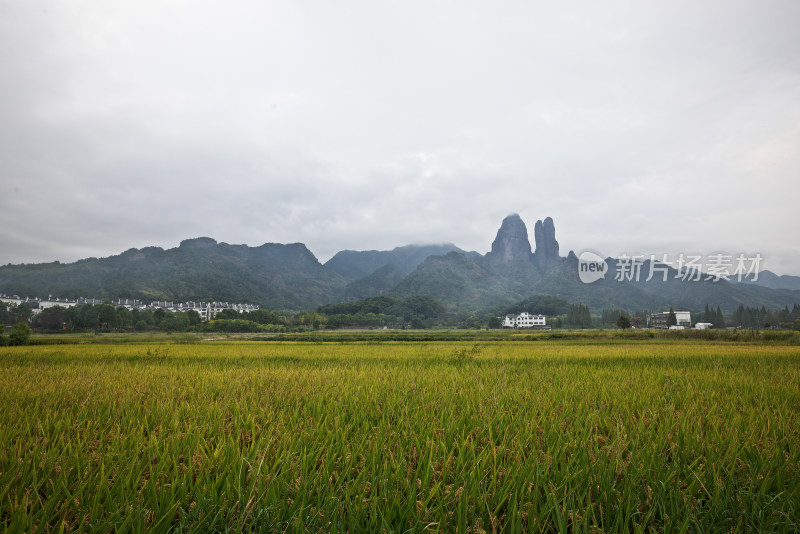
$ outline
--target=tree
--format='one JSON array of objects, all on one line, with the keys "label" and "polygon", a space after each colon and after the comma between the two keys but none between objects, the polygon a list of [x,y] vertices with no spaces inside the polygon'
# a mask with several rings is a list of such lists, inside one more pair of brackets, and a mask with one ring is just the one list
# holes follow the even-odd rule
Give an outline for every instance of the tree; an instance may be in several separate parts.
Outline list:
[{"label": "tree", "polygon": [[670,306],[669,311],[667,323],[668,327],[672,326],[677,325],[677,320],[676,315],[673,308],[671,307]]},{"label": "tree", "polygon": [[412,329],[425,329],[426,327],[425,323],[422,317],[418,316],[413,316],[415,317],[412,317],[410,325]]},{"label": "tree", "polygon": [[[324,314],[316,312],[306,312],[300,314],[296,316],[297,322],[304,326],[311,325],[315,329],[319,329],[320,325],[325,325],[327,322],[327,318]],[[375,315],[373,314],[367,314],[370,315]]]},{"label": "tree", "polygon": [[739,326],[742,326],[746,328],[753,328],[753,321],[752,314],[750,308],[744,308],[742,313],[740,322]]},{"label": "tree", "polygon": [[146,309],[139,311],[139,318],[136,322],[144,321],[147,326],[152,326],[156,323],[155,317],[153,311]]},{"label": "tree", "polygon": [[9,343],[8,339],[4,334],[6,326],[5,324],[0,324],[0,347],[5,346]]},{"label": "tree", "polygon": [[15,316],[16,322],[27,322],[33,314],[33,312],[29,304],[24,302],[14,307],[13,312]]},{"label": "tree", "polygon": [[242,319],[242,314],[236,310],[228,308],[222,310],[216,314],[215,318],[220,320],[225,319],[235,320],[236,319]]},{"label": "tree", "polygon": [[190,325],[190,321],[185,313],[170,313],[160,324],[161,329],[168,332],[179,331],[186,331]]},{"label": "tree", "polygon": [[278,314],[272,311],[264,310],[258,309],[260,310],[254,310],[246,314],[246,319],[261,324],[283,324],[283,322]]},{"label": "tree", "polygon": [[0,324],[9,322],[13,320],[9,305],[5,302],[0,301]]},{"label": "tree", "polygon": [[731,320],[734,326],[741,326],[743,323],[744,307],[741,303],[738,308],[733,312]]},{"label": "tree", "polygon": [[89,304],[79,306],[74,318],[74,325],[80,328],[95,328],[97,325],[97,314],[95,310],[96,306]]},{"label": "tree", "polygon": [[501,322],[499,318],[494,316],[493,316],[489,318],[488,323],[488,328],[492,329],[496,329],[501,327]]},{"label": "tree", "polygon": [[97,322],[99,326],[109,328],[115,325],[117,321],[117,310],[110,304],[102,304],[96,307],[97,315]]},{"label": "tree", "polygon": [[569,326],[573,328],[591,328],[592,324],[590,311],[587,305],[581,304],[570,304],[568,307],[566,321]]},{"label": "tree", "polygon": [[617,321],[617,326],[621,329],[627,329],[631,327],[631,323],[629,318],[628,317],[624,315],[620,315]]},{"label": "tree", "polygon": [[618,320],[619,316],[623,315],[629,318],[629,315],[627,311],[620,309],[603,309],[601,313],[600,326],[611,326],[616,325]]},{"label": "tree", "polygon": [[160,326],[161,322],[166,318],[167,312],[162,308],[157,308],[153,313],[153,320],[155,325]]},{"label": "tree", "polygon": [[65,314],[66,310],[62,307],[58,306],[53,306],[42,311],[35,317],[33,323],[35,327],[40,327],[46,330],[61,330],[65,323]]},{"label": "tree", "polygon": [[134,320],[132,312],[123,306],[119,306],[121,307],[116,308],[116,312],[117,316],[116,320],[116,324],[118,328],[124,328],[129,327],[134,325]]},{"label": "tree", "polygon": [[13,327],[9,336],[9,345],[16,346],[28,345],[31,332],[30,328],[25,322],[20,322]]},{"label": "tree", "polygon": [[201,323],[202,319],[199,313],[195,310],[188,310],[185,314],[188,319],[191,326],[195,326]]},{"label": "tree", "polygon": [[723,313],[721,310],[720,306],[718,306],[715,315],[715,319],[713,322],[715,327],[718,328],[725,328],[726,326],[724,319]]}]

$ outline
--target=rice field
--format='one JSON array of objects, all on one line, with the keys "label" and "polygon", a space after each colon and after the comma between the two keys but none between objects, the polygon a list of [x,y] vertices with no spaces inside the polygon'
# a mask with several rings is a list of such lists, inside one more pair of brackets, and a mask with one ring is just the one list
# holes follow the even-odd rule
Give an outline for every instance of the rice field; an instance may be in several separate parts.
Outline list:
[{"label": "rice field", "polygon": [[0,529],[8,532],[115,531],[187,532],[234,531],[285,532],[794,532],[800,525],[800,347],[765,343],[664,342],[574,343],[551,341],[343,342],[331,343],[221,341],[197,343],[51,345],[0,349]]}]

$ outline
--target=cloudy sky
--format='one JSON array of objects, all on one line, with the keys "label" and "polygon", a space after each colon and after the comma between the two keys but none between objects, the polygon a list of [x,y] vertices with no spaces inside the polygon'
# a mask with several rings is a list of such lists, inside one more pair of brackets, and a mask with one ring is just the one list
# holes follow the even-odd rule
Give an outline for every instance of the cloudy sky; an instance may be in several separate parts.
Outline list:
[{"label": "cloudy sky", "polygon": [[152,245],[172,248],[186,237],[208,236],[231,243],[304,242],[323,262],[340,249],[384,249],[415,242],[452,242],[464,248],[486,253],[503,217],[517,211],[531,228],[537,219],[553,216],[562,252],[590,248],[604,253],[760,252],[771,271],[800,275],[800,3],[795,0],[627,2],[319,1],[72,1],[0,0],[0,263],[71,261]]}]

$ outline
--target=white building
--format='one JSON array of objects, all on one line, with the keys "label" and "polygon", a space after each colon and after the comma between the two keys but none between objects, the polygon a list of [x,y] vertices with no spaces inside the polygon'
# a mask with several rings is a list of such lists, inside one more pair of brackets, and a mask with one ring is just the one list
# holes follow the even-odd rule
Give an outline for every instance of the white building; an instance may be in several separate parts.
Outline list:
[{"label": "white building", "polygon": [[8,296],[4,295],[0,295],[0,301],[1,301],[14,306],[17,306],[21,304],[26,304],[30,307],[33,314],[36,314],[40,312],[40,299],[36,298],[32,298],[28,297],[22,298],[17,295]]},{"label": "white building", "polygon": [[119,299],[111,301],[111,304],[116,307],[124,307],[129,310],[138,309],[142,309],[146,306],[140,300],[134,299]]},{"label": "white building", "polygon": [[66,299],[53,298],[52,296],[49,296],[48,299],[44,299],[40,301],[39,306],[39,312],[49,308],[57,306],[64,308],[69,308],[73,307],[77,305],[77,301],[73,301]]},{"label": "white building", "polygon": [[677,323],[677,325],[687,327],[691,327],[691,315],[689,311],[677,311],[675,312]]},{"label": "white building", "polygon": [[[669,328],[669,310],[661,313],[653,313],[648,316],[648,327],[653,328]],[[677,324],[672,326],[680,326],[686,328],[691,328],[691,315],[689,311],[674,311]]]},{"label": "white building", "polygon": [[4,302],[15,306],[24,303],[29,305],[34,315],[45,309],[55,306],[60,306],[66,308],[88,304],[98,305],[106,302],[115,307],[124,307],[130,310],[149,310],[153,311],[160,309],[172,313],[184,313],[191,310],[196,311],[204,322],[215,319],[218,313],[225,309],[231,309],[241,313],[259,310],[259,305],[237,303],[219,302],[193,302],[153,301],[149,305],[135,299],[119,299],[108,301],[104,301],[100,299],[80,297],[76,300],[61,299],[50,296],[46,299],[42,299],[0,294],[0,302]]},{"label": "white building", "polygon": [[512,314],[506,316],[502,324],[503,327],[516,328],[527,328],[542,327],[546,326],[546,319],[544,315],[538,315],[530,314],[527,312],[523,312],[517,315]]}]

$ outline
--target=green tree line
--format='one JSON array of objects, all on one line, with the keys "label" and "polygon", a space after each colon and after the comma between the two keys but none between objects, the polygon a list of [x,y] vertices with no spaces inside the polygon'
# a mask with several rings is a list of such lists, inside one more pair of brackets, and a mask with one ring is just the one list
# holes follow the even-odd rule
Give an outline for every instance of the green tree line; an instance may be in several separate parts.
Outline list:
[{"label": "green tree line", "polygon": [[362,326],[391,326],[395,327],[408,325],[414,328],[424,328],[432,325],[438,320],[442,319],[446,311],[444,304],[434,298],[426,296],[413,296],[405,298],[399,298],[387,296],[381,296],[364,299],[355,302],[325,305],[317,308],[317,312],[326,317],[326,326],[330,328]]},{"label": "green tree line", "polygon": [[762,306],[761,308],[751,307],[747,307],[741,305],[731,314],[731,326],[743,328],[755,329],[770,328],[787,328],[800,330],[800,305],[794,304],[791,310],[787,305],[781,310],[769,310]]}]

